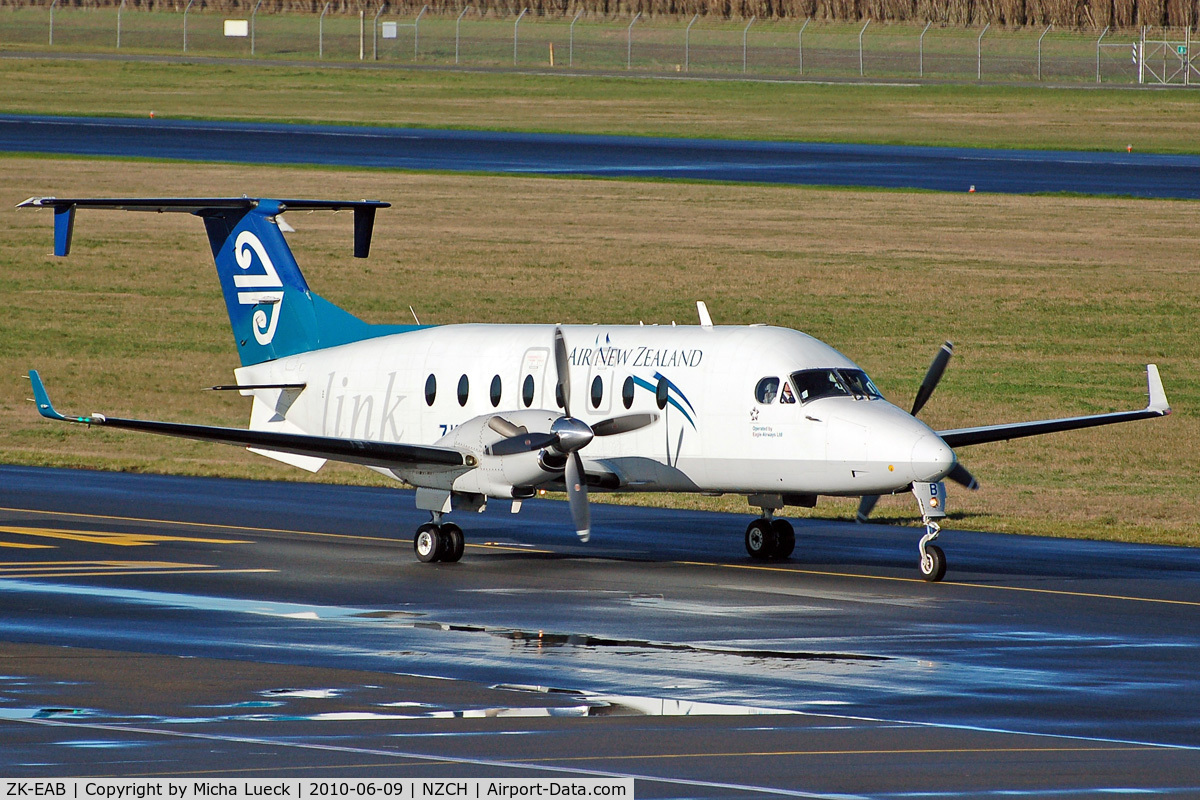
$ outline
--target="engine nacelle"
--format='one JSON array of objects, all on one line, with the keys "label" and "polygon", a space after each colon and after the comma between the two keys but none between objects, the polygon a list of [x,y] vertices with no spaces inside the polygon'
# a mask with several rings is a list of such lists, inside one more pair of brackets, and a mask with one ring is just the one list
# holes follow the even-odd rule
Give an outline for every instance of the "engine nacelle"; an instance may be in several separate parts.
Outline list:
[{"label": "engine nacelle", "polygon": [[452,447],[472,453],[478,460],[478,467],[456,478],[453,483],[453,491],[476,493],[495,498],[523,498],[531,496],[533,487],[562,477],[562,469],[556,458],[543,458],[542,451],[537,450],[501,456],[487,455],[487,448],[505,438],[487,424],[496,415],[516,426],[525,428],[531,432],[549,432],[554,421],[562,414],[543,410],[528,410],[500,412],[476,417],[459,425],[435,443],[439,446]]}]

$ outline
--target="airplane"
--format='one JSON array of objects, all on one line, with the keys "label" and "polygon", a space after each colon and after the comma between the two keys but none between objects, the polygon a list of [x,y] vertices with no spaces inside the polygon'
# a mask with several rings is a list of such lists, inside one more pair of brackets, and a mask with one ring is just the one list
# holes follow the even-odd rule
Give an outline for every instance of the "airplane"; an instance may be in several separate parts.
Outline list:
[{"label": "airplane", "polygon": [[483,511],[490,500],[509,500],[513,511],[545,489],[565,490],[576,533],[586,543],[592,535],[587,493],[597,491],[741,494],[761,513],[745,529],[745,549],[755,560],[786,560],[795,548],[794,527],[777,513],[788,506],[814,508],[819,495],[861,497],[858,520],[865,520],[879,495],[913,492],[926,529],[918,545],[920,574],[929,582],[943,579],[947,561],[936,540],[946,511],[945,478],[971,489],[979,484],[957,458],[954,448],[1163,416],[1171,412],[1157,367],[1146,365],[1149,403],[1140,410],[936,431],[916,417],[938,384],[953,352],[949,342],[939,349],[908,411],[886,400],[862,368],[832,347],[800,331],[763,325],[714,325],[703,302],[698,303],[699,326],[522,324],[368,325],[310,290],[277,223],[284,210],[351,210],[354,218],[354,257],[368,257],[376,213],[389,202],[246,198],[31,198],[18,207],[54,210],[55,256],[69,254],[77,208],[194,214],[205,224],[239,357],[235,384],[211,387],[253,398],[248,429],[119,418],[99,413],[70,417],[55,411],[37,370],[29,372],[38,412],[49,419],[231,444],[314,473],[330,460],[359,464],[415,487],[415,506],[431,515],[414,533],[414,552],[421,562],[456,562],[464,555],[464,530],[446,518],[452,512]]}]

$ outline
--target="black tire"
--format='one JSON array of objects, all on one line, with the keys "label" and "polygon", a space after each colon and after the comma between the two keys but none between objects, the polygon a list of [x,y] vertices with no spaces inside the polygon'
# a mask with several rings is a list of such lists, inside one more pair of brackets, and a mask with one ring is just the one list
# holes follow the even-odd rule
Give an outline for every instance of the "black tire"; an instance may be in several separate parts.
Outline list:
[{"label": "black tire", "polygon": [[745,546],[749,555],[758,560],[766,560],[770,558],[777,548],[777,539],[776,534],[770,522],[764,519],[756,519],[748,526],[745,536]]},{"label": "black tire", "polygon": [[418,560],[424,563],[437,562],[442,556],[444,548],[444,541],[439,527],[430,523],[426,523],[418,528],[414,538],[414,550]]},{"label": "black tire", "polygon": [[776,548],[771,558],[778,560],[788,559],[794,550],[796,541],[794,529],[791,523],[785,519],[773,519],[771,525],[776,537]]},{"label": "black tire", "polygon": [[944,578],[947,567],[946,557],[942,549],[936,545],[930,544],[925,547],[926,558],[921,559],[920,568],[922,575],[927,582],[938,582]]},{"label": "black tire", "polygon": [[453,523],[446,523],[441,526],[441,534],[443,541],[443,549],[441,561],[445,563],[451,563],[459,561],[464,553],[465,545],[465,537],[461,528]]}]

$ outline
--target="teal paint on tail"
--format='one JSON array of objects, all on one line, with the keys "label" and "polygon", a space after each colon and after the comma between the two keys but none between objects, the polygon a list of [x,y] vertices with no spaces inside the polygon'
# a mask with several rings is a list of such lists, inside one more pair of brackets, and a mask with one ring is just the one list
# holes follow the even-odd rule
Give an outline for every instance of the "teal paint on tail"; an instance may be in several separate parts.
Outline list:
[{"label": "teal paint on tail", "polygon": [[69,254],[76,208],[89,208],[192,213],[204,220],[242,366],[390,334],[408,332],[422,326],[369,324],[311,292],[275,220],[286,209],[354,210],[354,256],[367,257],[376,210],[389,204],[376,201],[281,200],[246,198],[144,198],[126,199],[34,197],[22,203],[20,207],[55,209],[55,254],[62,256]]}]

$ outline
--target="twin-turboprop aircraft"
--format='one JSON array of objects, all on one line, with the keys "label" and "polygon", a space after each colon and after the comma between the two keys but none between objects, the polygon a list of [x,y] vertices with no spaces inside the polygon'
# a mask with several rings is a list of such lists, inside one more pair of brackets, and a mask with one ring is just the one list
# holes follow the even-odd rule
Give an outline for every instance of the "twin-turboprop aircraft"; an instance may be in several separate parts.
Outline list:
[{"label": "twin-turboprop aircraft", "polygon": [[737,493],[762,512],[745,530],[745,549],[756,559],[785,559],[794,551],[794,529],[775,513],[788,506],[813,507],[819,495],[863,497],[858,517],[865,520],[879,495],[912,491],[927,529],[919,544],[921,574],[932,582],[945,576],[946,558],[934,541],[946,512],[944,478],[975,489],[976,479],[957,461],[953,448],[1166,415],[1170,410],[1157,369],[1148,365],[1149,404],[1142,410],[936,432],[916,417],[939,381],[952,352],[948,343],[939,351],[909,412],[886,401],[862,368],[831,347],[799,331],[765,326],[715,326],[700,302],[700,326],[369,325],[310,292],[276,220],[284,210],[353,210],[355,257],[367,257],[376,211],[388,203],[253,199],[63,199],[30,198],[20,206],[55,210],[55,255],[68,254],[77,208],[192,213],[205,222],[241,362],[235,385],[219,387],[253,398],[248,430],[117,418],[97,413],[70,417],[56,413],[35,370],[30,375],[39,412],[47,418],[240,445],[314,473],[329,459],[360,464],[416,487],[416,505],[432,515],[415,533],[414,549],[421,562],[456,561],[463,555],[464,531],[445,517],[453,511],[482,511],[490,499],[510,500],[513,512],[542,488],[565,489],[577,534],[586,542],[591,533],[587,491]]}]

